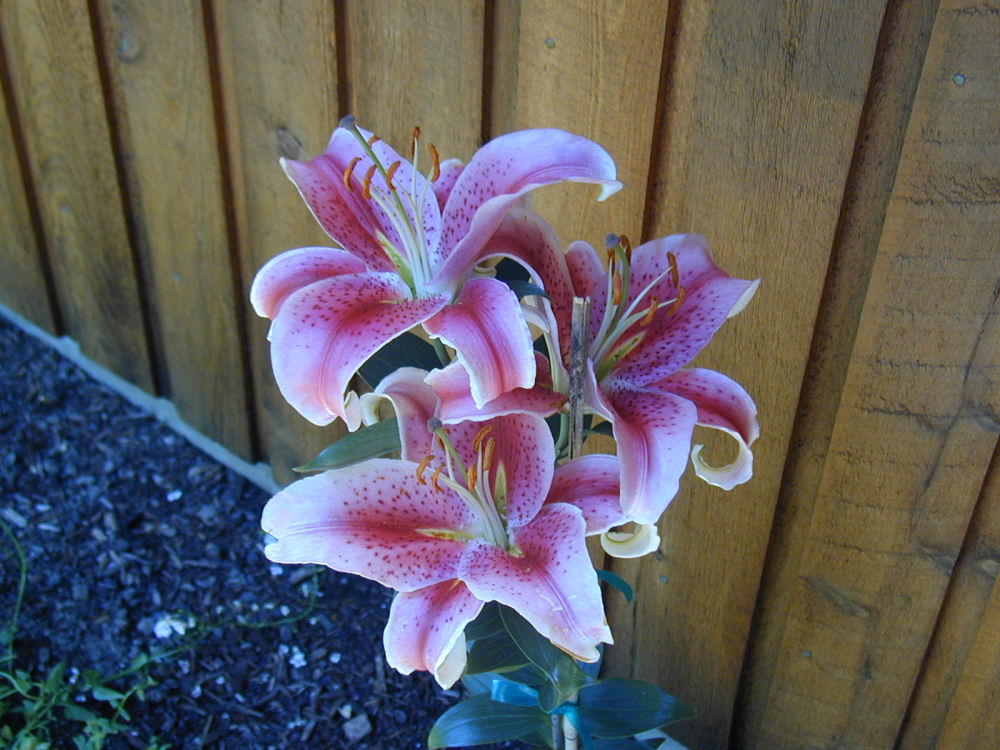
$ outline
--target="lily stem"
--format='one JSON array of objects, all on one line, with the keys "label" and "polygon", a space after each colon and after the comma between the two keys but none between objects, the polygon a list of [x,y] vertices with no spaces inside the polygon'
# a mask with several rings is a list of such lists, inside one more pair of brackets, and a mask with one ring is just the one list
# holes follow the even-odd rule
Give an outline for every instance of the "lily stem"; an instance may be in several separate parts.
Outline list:
[{"label": "lily stem", "polygon": [[569,456],[571,460],[581,455],[583,440],[583,413],[585,398],[585,385],[589,323],[590,298],[573,297],[569,383]]}]

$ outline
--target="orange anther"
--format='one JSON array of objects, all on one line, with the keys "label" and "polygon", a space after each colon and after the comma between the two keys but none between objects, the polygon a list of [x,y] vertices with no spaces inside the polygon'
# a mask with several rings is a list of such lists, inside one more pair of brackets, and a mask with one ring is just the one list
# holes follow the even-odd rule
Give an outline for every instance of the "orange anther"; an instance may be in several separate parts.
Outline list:
[{"label": "orange anther", "polygon": [[667,256],[669,264],[672,283],[675,289],[679,287],[679,269],[676,257],[674,253],[668,251]]},{"label": "orange anther", "polygon": [[433,144],[428,144],[428,150],[431,154],[433,165],[432,174],[430,180],[434,183],[440,176],[440,159],[437,150]]},{"label": "orange anther", "polygon": [[415,155],[416,149],[417,144],[421,136],[421,130],[419,126],[415,126],[413,130],[410,149],[410,161],[412,162]]},{"label": "orange anther", "polygon": [[624,251],[626,257],[631,258],[632,247],[629,239],[626,235],[622,234],[619,239]]},{"label": "orange anther", "polygon": [[683,302],[686,295],[686,291],[684,287],[680,287],[678,290],[677,296],[668,312],[668,316],[672,315],[676,312]]},{"label": "orange anther", "polygon": [[646,326],[652,322],[654,316],[658,306],[658,300],[654,294],[649,308],[643,317],[639,322],[639,326]]},{"label": "orange anther", "polygon": [[426,484],[426,480],[423,478],[423,474],[433,457],[434,456],[429,454],[422,459],[416,470],[416,478],[419,484]]},{"label": "orange anther", "polygon": [[372,147],[375,143],[379,141],[380,139],[377,135],[373,134],[367,141],[367,146]]},{"label": "orange anther", "polygon": [[470,466],[467,472],[467,485],[469,489],[472,489],[476,484],[478,480],[478,474],[477,470],[475,466]]},{"label": "orange anther", "polygon": [[351,177],[355,168],[361,157],[359,156],[353,158],[345,170],[343,177],[343,182],[348,191],[352,191],[351,184]]},{"label": "orange anther", "polygon": [[491,437],[486,443],[485,449],[483,455],[483,468],[484,472],[489,472],[492,466],[492,463],[495,450],[495,440]]},{"label": "orange anther", "polygon": [[619,305],[621,303],[623,295],[623,280],[621,274],[615,271],[613,275],[613,297],[612,301],[615,306]]},{"label": "orange anther", "polygon": [[394,161],[390,166],[387,171],[386,178],[387,186],[390,191],[394,190],[392,183],[393,176],[401,163],[400,161]]},{"label": "orange anther", "polygon": [[481,448],[482,442],[494,429],[493,425],[486,425],[479,430],[473,441],[473,449],[478,452]]},{"label": "orange anther", "polygon": [[372,164],[366,173],[363,183],[363,197],[366,199],[371,199],[371,193],[370,191],[372,178],[376,169],[376,165]]},{"label": "orange anther", "polygon": [[431,483],[435,490],[443,492],[442,487],[438,484],[438,480],[442,470],[443,466],[438,466],[433,473],[431,479]]}]

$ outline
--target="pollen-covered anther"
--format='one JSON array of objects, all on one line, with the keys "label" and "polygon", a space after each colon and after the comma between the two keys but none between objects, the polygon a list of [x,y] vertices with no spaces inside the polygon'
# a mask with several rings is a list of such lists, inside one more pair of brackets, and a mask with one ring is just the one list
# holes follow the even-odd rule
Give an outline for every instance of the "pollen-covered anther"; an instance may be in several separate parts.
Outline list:
[{"label": "pollen-covered anther", "polygon": [[410,146],[409,160],[412,162],[416,153],[417,144],[421,136],[421,128],[418,126],[414,126]]},{"label": "pollen-covered anther", "polygon": [[476,466],[473,465],[468,468],[466,476],[468,489],[471,489],[475,486],[478,480],[478,472]]},{"label": "pollen-covered anther", "polygon": [[380,140],[379,136],[372,134],[366,141],[368,146],[371,147]]},{"label": "pollen-covered anther", "polygon": [[440,176],[440,158],[436,148],[433,144],[428,144],[427,147],[432,159],[432,173],[430,179],[431,182],[436,182]]},{"label": "pollen-covered anther", "polygon": [[680,283],[679,278],[679,269],[676,257],[673,252],[668,252],[667,257],[669,265],[671,280],[674,288],[679,288]]},{"label": "pollen-covered anther", "polygon": [[676,296],[667,314],[668,317],[676,313],[676,312],[682,304],[686,295],[686,290],[684,287],[680,287]]},{"label": "pollen-covered anther", "polygon": [[488,473],[491,468],[495,449],[495,441],[492,437],[487,440],[483,454],[483,471]]},{"label": "pollen-covered anther", "polygon": [[366,173],[363,183],[363,189],[362,194],[365,199],[371,199],[371,181],[377,166],[373,163]]},{"label": "pollen-covered anther", "polygon": [[481,449],[483,440],[492,432],[494,428],[493,425],[487,425],[482,428],[479,431],[476,435],[473,441],[473,448],[477,453]]},{"label": "pollen-covered anther", "polygon": [[354,170],[361,157],[356,155],[350,162],[344,172],[343,177],[343,182],[347,190],[352,192],[351,179]]},{"label": "pollen-covered anther", "polygon": [[431,477],[431,484],[436,491],[443,492],[443,488],[439,485],[438,481],[443,468],[443,466],[438,466],[434,471]]},{"label": "pollen-covered anther", "polygon": [[658,307],[658,300],[654,294],[651,299],[651,302],[649,307],[645,314],[639,322],[639,326],[646,326],[651,323]]},{"label": "pollen-covered anther", "polygon": [[626,235],[622,234],[619,239],[621,245],[624,251],[626,258],[631,259],[632,247],[629,239]]},{"label": "pollen-covered anther", "polygon": [[434,456],[429,454],[424,457],[419,464],[416,470],[416,478],[419,484],[426,484],[426,480],[424,479],[423,474]]},{"label": "pollen-covered anther", "polygon": [[394,191],[395,187],[393,186],[392,181],[394,175],[396,171],[400,166],[401,162],[397,160],[390,165],[387,171],[386,176],[386,180],[387,186],[390,191]]},{"label": "pollen-covered anther", "polygon": [[620,304],[623,297],[623,278],[619,272],[615,271],[613,274],[613,290],[612,303],[616,306]]}]

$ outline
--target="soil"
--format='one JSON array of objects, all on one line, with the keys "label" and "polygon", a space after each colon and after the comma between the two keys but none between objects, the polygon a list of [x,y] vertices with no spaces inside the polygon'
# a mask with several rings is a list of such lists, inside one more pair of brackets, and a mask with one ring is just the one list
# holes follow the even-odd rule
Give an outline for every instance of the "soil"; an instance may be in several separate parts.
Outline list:
[{"label": "soil", "polygon": [[[402,676],[386,665],[380,641],[392,592],[366,580],[315,567],[273,566],[264,557],[259,517],[268,495],[256,485],[208,457],[162,423],[96,381],[52,349],[0,317],[0,516],[13,531],[27,558],[27,582],[14,642],[16,666],[40,680],[60,661],[67,665],[67,679],[78,681],[86,668],[113,676],[139,656],[181,650],[149,667],[156,685],[128,700],[129,729],[109,739],[105,748],[206,748],[423,748],[433,721],[460,697],[458,690],[441,691],[426,674]],[[7,623],[14,608],[18,577],[17,557],[9,538],[0,534],[0,627]],[[81,724],[62,720],[53,727],[54,748],[71,747]],[[83,706],[108,714],[108,706],[82,693],[75,697]],[[21,718],[0,708],[0,724],[17,728]],[[131,684],[127,678],[113,684],[123,691]]]}]

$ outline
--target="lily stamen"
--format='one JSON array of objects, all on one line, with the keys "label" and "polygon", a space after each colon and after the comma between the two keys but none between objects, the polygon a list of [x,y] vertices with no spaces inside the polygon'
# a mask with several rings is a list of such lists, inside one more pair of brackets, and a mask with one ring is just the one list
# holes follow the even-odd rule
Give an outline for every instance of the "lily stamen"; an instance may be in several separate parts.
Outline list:
[{"label": "lily stamen", "polygon": [[495,441],[491,436],[486,444],[482,462],[484,472],[489,472],[491,468],[495,449]]},{"label": "lily stamen", "polygon": [[419,484],[426,484],[426,480],[423,478],[423,474],[431,461],[435,457],[431,454],[427,454],[420,462],[416,470],[416,478]]},{"label": "lily stamen", "polygon": [[432,173],[430,177],[430,182],[436,182],[439,178],[441,173],[440,170],[440,158],[436,148],[433,144],[428,144],[427,147],[432,159]]},{"label": "lily stamen", "polygon": [[377,168],[377,164],[372,164],[369,168],[364,178],[362,195],[366,200],[370,200],[372,198],[371,191],[371,183],[373,175]]},{"label": "lily stamen", "polygon": [[467,481],[467,485],[471,492],[478,482],[478,472],[477,467],[474,465],[469,467],[466,476]]},{"label": "lily stamen", "polygon": [[352,174],[357,164],[361,159],[360,155],[352,159],[345,170],[343,177],[343,183],[349,192],[353,192],[351,180]]},{"label": "lily stamen", "polygon": [[431,484],[436,491],[443,492],[443,488],[439,485],[438,481],[440,477],[443,467],[439,465],[435,470],[432,475],[431,480]]},{"label": "lily stamen", "polygon": [[369,147],[371,147],[380,140],[379,136],[372,134],[367,140],[366,142]]},{"label": "lily stamen", "polygon": [[675,289],[680,287],[679,274],[679,269],[675,253],[667,251],[667,257],[669,265],[671,281]]},{"label": "lily stamen", "polygon": [[417,154],[417,145],[421,136],[421,128],[416,125],[413,129],[411,140],[409,157],[411,162],[413,162]]},{"label": "lily stamen", "polygon": [[644,327],[651,323],[658,307],[658,299],[654,294],[651,298],[650,306],[645,314],[639,322],[640,326]]},{"label": "lily stamen", "polygon": [[395,192],[395,187],[392,182],[393,177],[396,171],[399,167],[401,163],[400,161],[394,161],[389,167],[386,174],[386,180],[387,186],[390,191]]},{"label": "lily stamen", "polygon": [[680,287],[671,307],[667,313],[668,317],[673,315],[681,305],[685,299],[686,293],[685,287]]},{"label": "lily stamen", "polygon": [[482,442],[493,430],[493,425],[486,425],[478,432],[473,441],[473,449],[478,452],[482,446]]}]

